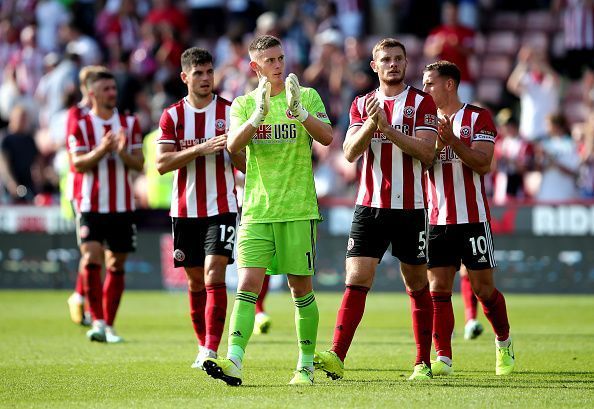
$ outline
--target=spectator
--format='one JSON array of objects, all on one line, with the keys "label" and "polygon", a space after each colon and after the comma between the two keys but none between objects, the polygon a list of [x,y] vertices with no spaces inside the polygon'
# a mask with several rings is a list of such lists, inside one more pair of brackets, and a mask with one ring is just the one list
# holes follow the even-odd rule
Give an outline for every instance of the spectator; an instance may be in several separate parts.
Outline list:
[{"label": "spectator", "polygon": [[72,54],[76,54],[80,56],[82,66],[99,64],[102,60],[102,55],[100,49],[96,40],[92,37],[83,33],[74,21],[73,21],[61,26],[59,31],[59,35],[63,43],[66,44],[66,52]]},{"label": "spectator", "polygon": [[39,1],[35,10],[36,19],[38,30],[38,46],[45,52],[53,52],[58,51],[58,38],[55,34],[60,26],[67,24],[71,17],[69,11],[62,2],[55,0],[43,0]]},{"label": "spectator", "polygon": [[16,80],[20,91],[29,96],[33,96],[36,88],[43,74],[44,62],[43,64],[44,53],[41,49],[37,47],[37,43],[36,39],[37,35],[35,26],[29,25],[22,30],[20,35],[21,47],[13,56],[11,63],[16,67]]},{"label": "spectator", "polygon": [[578,187],[583,198],[594,199],[594,111],[589,114],[588,121],[581,126],[583,134],[583,138],[580,148],[579,146],[580,165],[578,181]]},{"label": "spectator", "polygon": [[186,4],[190,12],[190,20],[192,23],[191,29],[193,38],[206,38],[210,40],[215,40],[218,36],[222,35],[226,26],[225,0],[186,0]]},{"label": "spectator", "polygon": [[107,50],[109,62],[116,64],[120,61],[122,53],[128,53],[132,52],[140,40],[140,20],[136,12],[136,5],[134,0],[122,0],[118,10],[114,13],[110,12],[107,8],[99,15],[97,23],[97,32]]},{"label": "spectator", "polygon": [[567,201],[579,198],[576,182],[580,160],[578,154],[577,147],[574,141],[569,135],[569,131],[566,119],[562,114],[554,114],[546,116],[546,125],[549,137],[535,146],[535,158],[537,167],[542,171],[542,179],[539,191],[536,198],[541,201]]},{"label": "spectator", "polygon": [[[156,26],[162,23],[167,23],[173,27],[184,39],[188,34],[188,22],[185,14],[175,6],[171,0],[154,0],[152,9],[147,15],[144,22]],[[196,21],[203,22],[207,21],[206,16],[202,16],[197,19],[192,17],[192,21]]]},{"label": "spectator", "polygon": [[458,90],[458,94],[462,102],[469,103],[474,100],[474,89],[473,80],[469,65],[469,59],[474,51],[474,40],[475,34],[473,30],[460,24],[458,20],[458,8],[453,2],[447,1],[442,4],[442,24],[432,30],[426,40],[424,47],[424,52],[427,57],[432,60],[438,59],[450,61],[457,65],[461,73],[461,78]]},{"label": "spectator", "polygon": [[27,110],[22,105],[16,105],[11,112],[7,135],[2,139],[1,146],[1,150],[2,160],[6,166],[6,174],[4,174],[4,183],[13,202],[31,202],[36,194],[40,178],[40,156],[31,131],[28,126]]},{"label": "spectator", "polygon": [[559,109],[559,78],[550,66],[545,55],[529,46],[523,46],[518,53],[518,62],[507,82],[507,87],[510,92],[520,98],[520,135],[528,141],[534,141],[547,135],[545,118]]}]

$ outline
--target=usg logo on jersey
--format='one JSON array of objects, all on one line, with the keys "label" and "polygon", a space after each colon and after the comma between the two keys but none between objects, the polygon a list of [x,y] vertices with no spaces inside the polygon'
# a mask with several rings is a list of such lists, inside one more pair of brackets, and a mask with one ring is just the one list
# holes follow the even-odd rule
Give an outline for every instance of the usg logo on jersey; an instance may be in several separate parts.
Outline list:
[{"label": "usg logo on jersey", "polygon": [[460,130],[460,136],[463,138],[470,138],[471,134],[471,128],[468,126],[462,126]]},{"label": "usg logo on jersey", "polygon": [[180,262],[184,261],[185,259],[185,255],[183,251],[179,249],[176,249],[173,254],[174,259]]},{"label": "usg logo on jersey", "polygon": [[225,120],[223,119],[217,119],[215,122],[215,126],[216,130],[221,131],[225,129]]},{"label": "usg logo on jersey", "polygon": [[415,112],[415,111],[414,107],[410,106],[406,106],[403,110],[403,115],[407,118],[411,118],[414,116]]}]

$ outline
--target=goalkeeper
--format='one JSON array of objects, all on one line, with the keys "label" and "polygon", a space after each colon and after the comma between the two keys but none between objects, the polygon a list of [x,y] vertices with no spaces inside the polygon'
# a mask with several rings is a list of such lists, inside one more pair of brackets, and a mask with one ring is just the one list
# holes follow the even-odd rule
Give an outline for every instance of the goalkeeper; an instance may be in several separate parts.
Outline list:
[{"label": "goalkeeper", "polygon": [[295,319],[299,350],[298,366],[289,384],[296,385],[311,385],[313,381],[313,357],[315,349],[319,314],[313,290],[312,279],[315,269],[316,226],[321,219],[317,203],[312,166],[312,139],[324,145],[329,145],[332,140],[332,129],[319,94],[313,89],[300,86],[296,75],[290,74],[284,79],[284,53],[280,40],[274,36],[264,35],[254,39],[249,48],[250,66],[258,75],[259,81],[257,89],[246,95],[238,97],[231,106],[231,121],[227,144],[228,149],[232,154],[246,149],[246,175],[242,218],[238,236],[238,256],[239,278],[238,289],[229,325],[228,351],[226,359],[207,359],[203,364],[208,374],[233,386],[242,385],[242,363],[245,351],[254,327],[255,304],[261,289],[265,274],[286,274],[296,308]]}]

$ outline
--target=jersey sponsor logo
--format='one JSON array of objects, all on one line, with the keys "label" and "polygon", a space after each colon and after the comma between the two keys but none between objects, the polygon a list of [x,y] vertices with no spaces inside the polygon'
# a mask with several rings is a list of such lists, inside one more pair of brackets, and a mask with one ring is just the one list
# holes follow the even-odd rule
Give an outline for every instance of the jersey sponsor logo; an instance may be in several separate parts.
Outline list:
[{"label": "jersey sponsor logo", "polygon": [[328,115],[324,112],[316,112],[316,117],[319,119],[328,119]]},{"label": "jersey sponsor logo", "polygon": [[173,256],[175,260],[181,262],[185,260],[185,254],[182,250],[178,249],[174,249],[176,250],[173,252]]},{"label": "jersey sponsor logo", "polygon": [[[386,137],[383,132],[377,131],[375,131],[372,138],[372,142],[391,143]],[[411,135],[410,134],[409,132],[410,128],[408,125],[394,124],[396,125],[391,125],[391,127],[407,135]]]},{"label": "jersey sponsor logo", "polygon": [[494,136],[482,134],[476,134],[473,139],[473,141],[485,141],[494,142],[495,138]]},{"label": "jersey sponsor logo", "polygon": [[457,155],[451,147],[452,146],[446,146],[440,151],[439,156],[439,161],[442,162],[452,162],[457,161],[460,159]]},{"label": "jersey sponsor logo", "polygon": [[260,125],[253,137],[252,142],[256,144],[271,143],[295,143],[297,136],[297,125],[294,123],[287,123],[283,124],[265,125],[267,124]]},{"label": "jersey sponsor logo", "polygon": [[215,122],[215,126],[216,130],[220,131],[225,130],[225,125],[226,123],[224,119],[217,119]]},{"label": "jersey sponsor logo", "polygon": [[181,149],[186,149],[199,144],[206,142],[207,138],[200,138],[198,139],[194,139],[186,140],[184,139],[179,141],[179,145]]},{"label": "jersey sponsor logo", "polygon": [[430,126],[436,126],[437,122],[437,119],[435,115],[431,114],[425,114],[424,119],[424,124]]},{"label": "jersey sponsor logo", "polygon": [[347,244],[347,249],[348,251],[352,250],[352,249],[354,246],[354,239],[350,237],[349,238]]},{"label": "jersey sponsor logo", "polygon": [[403,110],[403,115],[407,118],[413,118],[415,113],[415,108],[412,106],[405,106]]},{"label": "jersey sponsor logo", "polygon": [[462,126],[460,130],[460,137],[463,138],[470,138],[471,134],[471,128],[468,126]]}]

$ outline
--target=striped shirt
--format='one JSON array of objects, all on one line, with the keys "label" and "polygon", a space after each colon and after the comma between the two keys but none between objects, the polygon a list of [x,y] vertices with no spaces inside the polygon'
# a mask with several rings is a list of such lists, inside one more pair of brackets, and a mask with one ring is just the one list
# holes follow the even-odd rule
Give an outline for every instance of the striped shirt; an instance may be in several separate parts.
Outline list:
[{"label": "striped shirt", "polygon": [[[107,154],[99,161],[95,167],[82,174],[79,196],[75,198],[77,205],[77,211],[81,212],[106,213],[119,213],[133,211],[135,207],[133,195],[130,171],[116,152]],[[103,120],[91,112],[81,118],[73,132],[68,139],[68,146],[71,154],[79,152],[89,152],[101,143],[102,137],[110,130],[116,135],[123,126],[127,137],[127,146],[128,152],[142,148],[142,137],[138,123],[135,117],[122,115],[115,109],[112,117],[107,120]]]},{"label": "striped shirt", "polygon": [[[389,140],[378,130],[373,136],[370,145],[363,155],[363,164],[357,197],[356,204],[376,208],[405,209],[421,209],[426,208],[426,201],[423,180],[423,171],[421,161],[407,154]],[[435,104],[431,96],[415,88],[408,86],[403,92],[393,97],[385,97],[378,89],[366,95],[355,98],[352,104],[350,112],[350,127],[362,126],[367,118],[365,107],[365,100],[375,94],[385,110],[388,122],[397,130],[409,136],[414,136],[416,132],[423,130],[436,132],[437,126],[436,116],[437,112]]]},{"label": "striped shirt", "polygon": [[[69,154],[69,171],[67,175],[66,188],[66,198],[70,201],[74,200],[80,197],[80,191],[83,175],[82,173],[78,173],[74,167],[71,156]],[[66,127],[66,142],[68,142],[68,137],[76,132],[79,120],[89,113],[89,107],[78,104],[72,107],[67,112]]]},{"label": "striped shirt", "polygon": [[[489,207],[485,191],[484,177],[480,175],[463,163],[450,146],[446,146],[439,154],[433,167],[428,170],[427,174],[429,189],[429,204],[430,224],[437,225],[475,223],[489,221],[490,217]],[[477,141],[495,142],[497,132],[490,113],[485,109],[466,104],[452,118],[453,129],[454,133],[462,142],[468,146]]]},{"label": "striped shirt", "polygon": [[[184,167],[175,170],[173,184],[170,216],[183,218],[190,217],[208,217],[221,214],[238,211],[232,163],[227,150],[222,150],[216,153],[204,156],[199,156]],[[216,95],[206,108],[197,109],[190,105],[186,97],[164,110],[160,120],[161,135],[156,143],[174,145],[178,151],[185,149],[204,142],[209,139],[226,133],[230,123],[230,102]]]}]

